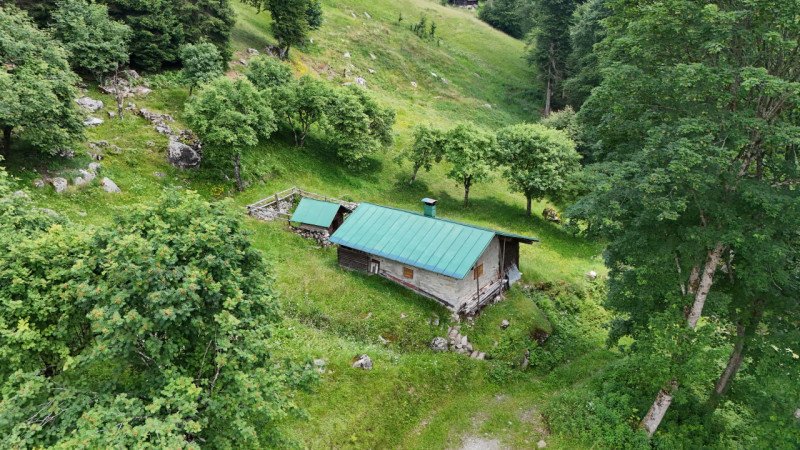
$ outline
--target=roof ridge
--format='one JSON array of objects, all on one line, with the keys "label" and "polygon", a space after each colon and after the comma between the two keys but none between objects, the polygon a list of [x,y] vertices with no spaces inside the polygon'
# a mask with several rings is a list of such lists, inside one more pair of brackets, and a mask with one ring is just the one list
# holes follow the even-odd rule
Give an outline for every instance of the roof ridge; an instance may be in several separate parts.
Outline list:
[{"label": "roof ridge", "polygon": [[381,205],[369,202],[361,202],[361,204],[367,204],[372,206],[394,210],[406,213],[433,220],[441,221],[474,228],[479,230],[491,232],[508,237],[520,238],[524,240],[528,240],[534,242],[539,242],[538,238],[526,236],[514,233],[493,229],[451,219],[427,216],[421,213],[391,206]]}]

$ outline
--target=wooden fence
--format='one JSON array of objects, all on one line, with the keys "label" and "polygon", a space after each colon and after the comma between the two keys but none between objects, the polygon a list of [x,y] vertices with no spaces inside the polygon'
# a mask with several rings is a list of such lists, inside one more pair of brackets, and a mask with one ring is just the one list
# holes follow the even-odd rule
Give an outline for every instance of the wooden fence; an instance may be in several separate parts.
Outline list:
[{"label": "wooden fence", "polygon": [[257,217],[264,217],[262,213],[269,212],[269,215],[273,215],[277,218],[288,220],[291,216],[289,211],[284,212],[280,210],[280,203],[287,201],[293,205],[301,198],[305,197],[328,202],[337,203],[352,211],[358,206],[358,203],[346,201],[340,199],[302,190],[296,187],[292,187],[268,197],[246,206],[249,215]]}]

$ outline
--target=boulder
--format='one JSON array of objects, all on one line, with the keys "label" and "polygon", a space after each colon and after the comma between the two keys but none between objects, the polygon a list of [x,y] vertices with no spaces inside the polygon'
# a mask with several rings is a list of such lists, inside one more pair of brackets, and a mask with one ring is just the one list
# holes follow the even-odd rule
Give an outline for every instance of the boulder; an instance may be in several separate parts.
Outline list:
[{"label": "boulder", "polygon": [[431,350],[436,351],[447,351],[448,349],[448,343],[446,339],[441,337],[436,337],[431,341],[430,346]]},{"label": "boulder", "polygon": [[76,186],[81,187],[86,185],[90,182],[88,181],[82,177],[78,176],[80,177],[75,177],[73,180],[73,184]]},{"label": "boulder", "polygon": [[506,329],[510,326],[510,322],[508,320],[504,319],[504,321],[503,319],[500,326],[502,329]]},{"label": "boulder", "polygon": [[89,117],[83,121],[83,125],[86,126],[97,126],[105,122],[101,119],[96,117]]},{"label": "boulder", "polygon": [[365,370],[370,370],[374,367],[371,359],[368,355],[364,354],[357,357],[357,359],[353,362],[352,367],[355,368],[359,368]]},{"label": "boulder", "polygon": [[104,177],[101,181],[100,183],[104,190],[108,193],[120,193],[121,189],[109,178],[108,177]]},{"label": "boulder", "polygon": [[50,181],[56,192],[57,193],[62,193],[67,190],[68,185],[68,181],[64,178],[60,177],[55,177],[57,178],[54,178]]},{"label": "boulder", "polygon": [[85,109],[91,112],[94,112],[104,107],[104,103],[102,101],[93,99],[87,96],[85,96],[75,100],[76,103]]},{"label": "boulder", "polygon": [[95,174],[98,173],[101,167],[101,164],[97,162],[93,162],[88,165],[88,170]]},{"label": "boulder", "polygon": [[168,161],[174,166],[178,168],[185,169],[197,167],[201,161],[201,154],[193,147],[177,140],[178,139],[171,139],[168,146]]},{"label": "boulder", "polygon": [[247,50],[248,54],[252,55],[253,56],[259,55],[260,52],[257,49],[253,48],[248,48]]},{"label": "boulder", "polygon": [[80,174],[80,178],[83,178],[87,183],[92,181],[95,179],[96,175],[96,171],[83,169],[79,169]]}]

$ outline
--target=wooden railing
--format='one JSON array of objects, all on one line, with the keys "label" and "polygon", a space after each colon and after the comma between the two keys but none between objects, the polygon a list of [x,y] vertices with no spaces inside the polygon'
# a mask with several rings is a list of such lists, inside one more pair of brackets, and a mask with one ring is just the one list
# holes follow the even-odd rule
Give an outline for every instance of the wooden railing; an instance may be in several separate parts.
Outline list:
[{"label": "wooden railing", "polygon": [[[259,210],[276,209],[279,203],[288,199],[293,203],[300,197],[305,197],[328,202],[337,203],[352,211],[358,206],[359,203],[342,200],[334,197],[330,197],[315,193],[302,190],[296,187],[292,187],[285,190],[246,206],[249,215],[255,215]],[[291,215],[275,210],[274,214],[279,217],[288,219]]]}]

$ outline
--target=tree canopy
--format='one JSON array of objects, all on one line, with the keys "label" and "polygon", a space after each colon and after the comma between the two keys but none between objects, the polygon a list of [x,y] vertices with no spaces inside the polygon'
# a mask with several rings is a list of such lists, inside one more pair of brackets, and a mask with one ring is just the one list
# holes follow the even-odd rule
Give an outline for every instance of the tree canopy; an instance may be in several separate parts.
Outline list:
[{"label": "tree canopy", "polygon": [[204,142],[209,156],[219,161],[227,159],[233,162],[234,176],[238,190],[244,190],[244,184],[241,174],[241,152],[243,148],[256,146],[260,140],[268,138],[277,128],[275,115],[268,102],[260,92],[246,79],[231,80],[225,77],[219,77],[206,85],[186,103],[185,110],[187,121]]},{"label": "tree canopy", "polygon": [[469,195],[471,187],[476,183],[486,180],[490,177],[496,150],[495,136],[470,123],[464,123],[458,125],[445,134],[443,141],[445,159],[451,164],[451,168],[447,176],[464,187],[464,206],[469,205]]},{"label": "tree canopy", "polygon": [[414,144],[404,152],[399,155],[399,161],[406,159],[412,163],[412,176],[409,183],[415,183],[420,168],[430,172],[434,163],[440,163],[444,156],[444,149],[445,133],[438,129],[425,125],[419,125],[414,128],[413,134],[414,136]]},{"label": "tree canopy", "polygon": [[191,95],[195,87],[211,80],[223,74],[225,64],[216,46],[210,43],[201,43],[199,44],[187,44],[181,47],[180,57],[183,68],[183,75],[190,87],[189,94]]},{"label": "tree canopy", "polygon": [[128,63],[128,46],[131,34],[130,28],[124,24],[111,19],[108,14],[108,9],[104,4],[90,3],[85,0],[60,0],[52,15],[52,24],[53,36],[61,42],[69,53],[69,61],[75,70],[89,73],[100,79],[105,75]]},{"label": "tree canopy", "polygon": [[580,156],[575,150],[575,144],[564,132],[536,124],[521,124],[507,127],[500,130],[497,135],[498,158],[512,189],[525,195],[527,202],[527,214],[531,216],[531,200],[556,195],[564,188],[570,175],[579,169]]},{"label": "tree canopy", "polygon": [[71,69],[67,60],[68,54],[61,45],[46,33],[37,29],[26,14],[12,7],[6,8],[0,7],[0,127],[3,131],[2,153],[9,155],[13,132],[33,149],[46,153],[54,154],[70,146],[82,137],[83,128],[81,115],[74,101],[77,92],[75,88],[78,78]]}]

